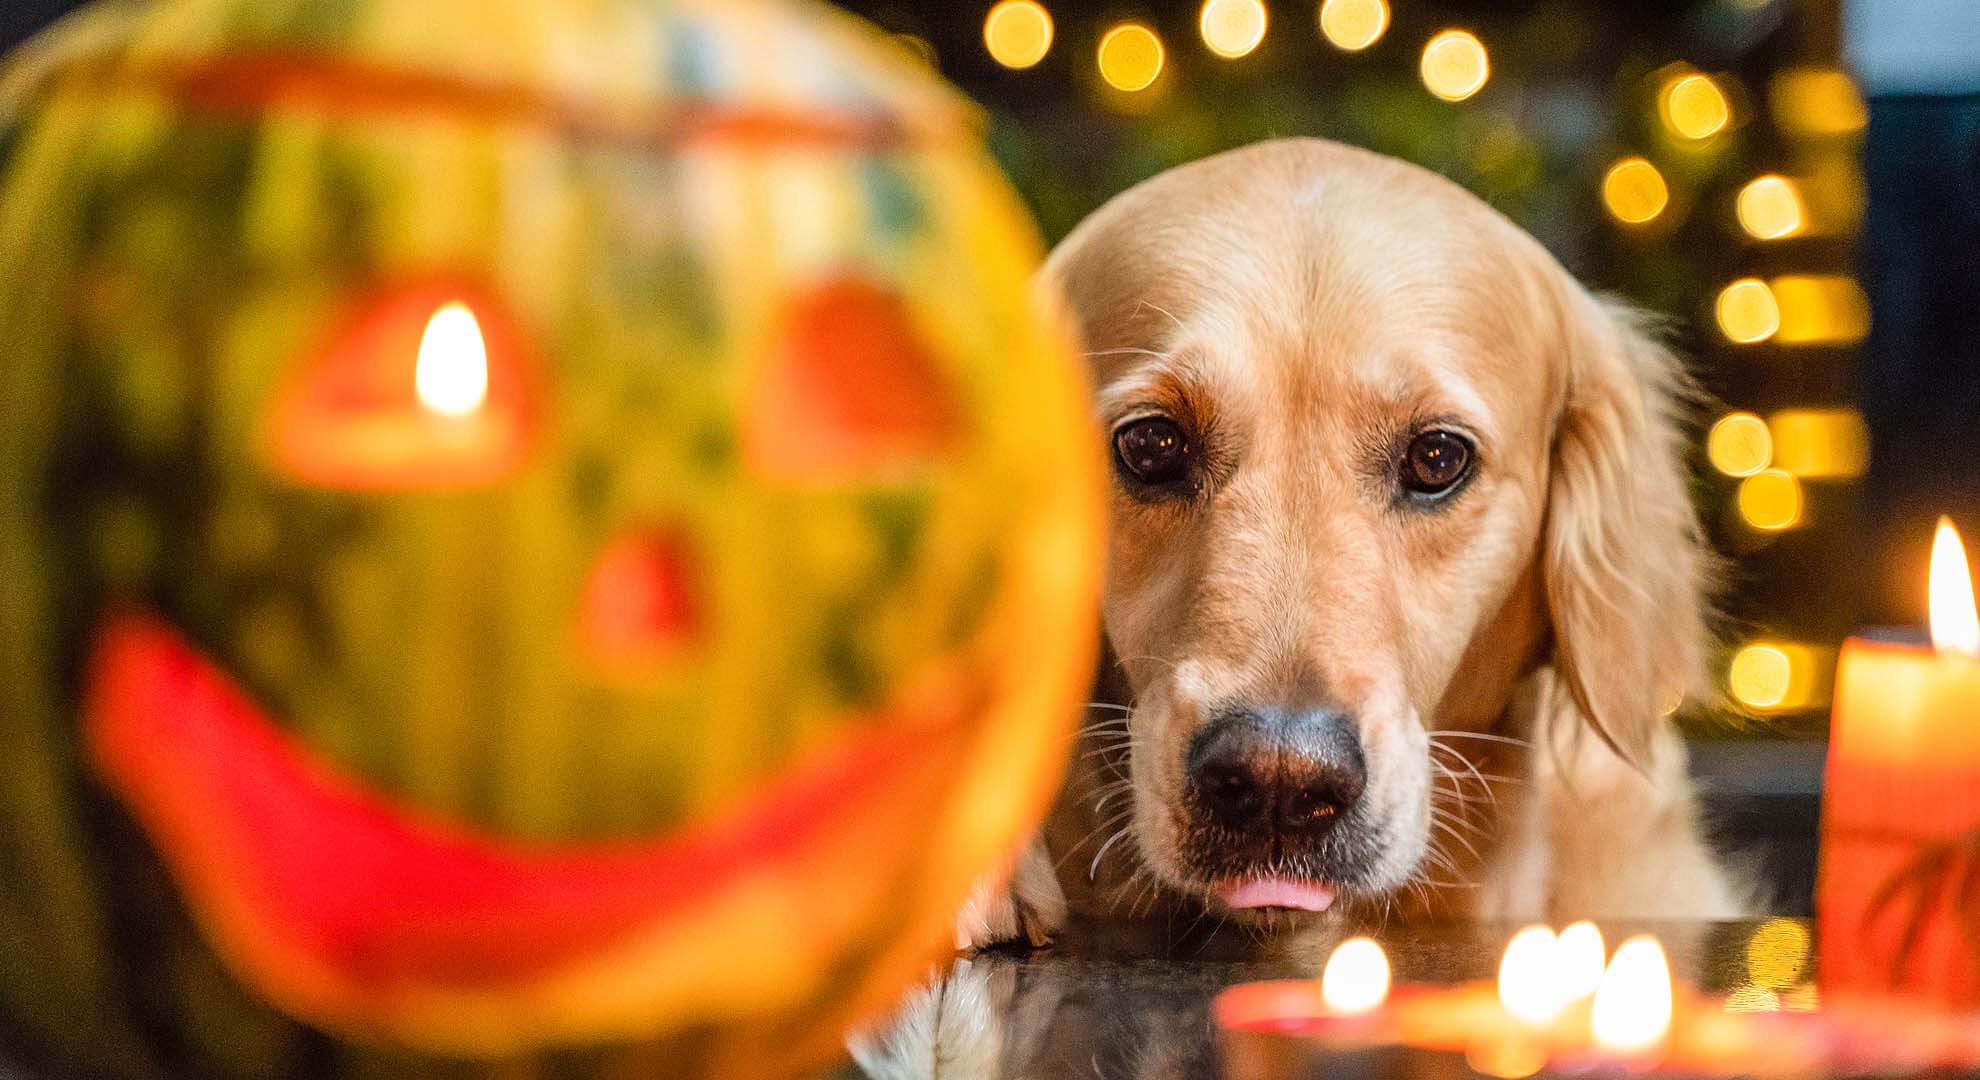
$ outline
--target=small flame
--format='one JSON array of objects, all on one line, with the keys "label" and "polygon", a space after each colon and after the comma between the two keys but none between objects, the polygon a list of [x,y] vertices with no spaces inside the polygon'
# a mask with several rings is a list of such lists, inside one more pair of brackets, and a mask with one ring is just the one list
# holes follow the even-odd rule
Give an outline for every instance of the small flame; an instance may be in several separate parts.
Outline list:
[{"label": "small flame", "polygon": [[1550,1023],[1559,1013],[1566,1003],[1558,976],[1560,952],[1559,940],[1549,927],[1536,925],[1524,928],[1514,935],[1503,954],[1498,975],[1498,992],[1501,1003],[1508,1013],[1531,1025],[1538,1026]]},{"label": "small flame", "polygon": [[1980,657],[1980,617],[1976,616],[1973,588],[1965,550],[1957,531],[1949,519],[1943,516],[1939,518],[1931,556],[1928,583],[1928,608],[1931,638],[1935,649]]},{"label": "small flame", "polygon": [[464,417],[480,409],[488,395],[489,372],[486,343],[478,321],[466,304],[454,301],[441,306],[429,320],[422,335],[415,369],[415,391],[421,406],[445,416]]},{"label": "small flame", "polygon": [[1564,1001],[1571,1003],[1593,995],[1599,989],[1607,961],[1606,944],[1598,927],[1592,922],[1584,920],[1569,925],[1559,934],[1557,952],[1557,973]]},{"label": "small flame", "polygon": [[1322,976],[1322,997],[1327,1007],[1335,1013],[1351,1015],[1369,1012],[1384,1003],[1390,990],[1391,972],[1389,961],[1380,945],[1368,937],[1355,937],[1340,944],[1328,959]]},{"label": "small flame", "polygon": [[1593,1000],[1591,1026],[1595,1044],[1613,1052],[1628,1054],[1646,1052],[1659,1044],[1668,1033],[1673,1012],[1673,990],[1668,962],[1663,949],[1654,936],[1640,935],[1625,940],[1618,948],[1605,973]]}]

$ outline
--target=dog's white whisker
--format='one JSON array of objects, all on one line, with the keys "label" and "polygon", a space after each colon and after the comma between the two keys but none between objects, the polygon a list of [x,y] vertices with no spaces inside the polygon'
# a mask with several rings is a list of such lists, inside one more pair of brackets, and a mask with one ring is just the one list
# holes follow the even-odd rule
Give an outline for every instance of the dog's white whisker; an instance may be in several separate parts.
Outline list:
[{"label": "dog's white whisker", "polygon": [[1469,731],[1457,729],[1440,729],[1426,732],[1432,742],[1445,738],[1468,738],[1499,743],[1529,749],[1533,744],[1529,741],[1515,737],[1492,733]]},{"label": "dog's white whisker", "polygon": [[1088,882],[1094,881],[1097,877],[1098,866],[1108,852],[1119,840],[1128,835],[1131,830],[1131,824],[1120,828],[1106,841],[1096,853],[1089,866]]}]

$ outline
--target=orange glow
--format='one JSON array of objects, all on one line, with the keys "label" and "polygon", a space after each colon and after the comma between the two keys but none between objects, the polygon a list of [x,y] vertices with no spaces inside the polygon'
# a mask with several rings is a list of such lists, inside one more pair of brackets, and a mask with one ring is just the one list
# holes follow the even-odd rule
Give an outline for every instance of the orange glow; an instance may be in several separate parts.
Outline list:
[{"label": "orange glow", "polygon": [[1318,18],[1321,34],[1334,46],[1348,52],[1360,51],[1376,43],[1384,34],[1389,24],[1390,14],[1386,0],[1324,0],[1320,7]]},{"label": "orange glow", "polygon": [[1720,329],[1731,341],[1741,344],[1754,344],[1771,338],[1780,329],[1782,316],[1780,307],[1773,292],[1765,282],[1757,278],[1744,278],[1730,284],[1721,291],[1716,301],[1715,312]]},{"label": "orange glow", "polygon": [[1255,50],[1264,38],[1268,24],[1267,10],[1261,0],[1205,0],[1199,16],[1199,29],[1206,46],[1217,56],[1228,59],[1240,58]]},{"label": "orange glow", "polygon": [[1798,187],[1793,181],[1779,175],[1769,174],[1756,178],[1741,189],[1736,200],[1736,215],[1743,229],[1756,239],[1771,240],[1792,236],[1802,231],[1806,223],[1806,213]]},{"label": "orange glow", "polygon": [[1742,519],[1751,527],[1762,532],[1776,532],[1793,528],[1801,523],[1804,510],[1803,494],[1799,480],[1792,474],[1777,468],[1768,468],[1747,477],[1739,485],[1736,502]]},{"label": "orange glow", "polygon": [[1329,957],[1322,975],[1322,997],[1327,1007],[1338,1014],[1353,1015],[1369,1012],[1382,1004],[1388,997],[1391,981],[1391,968],[1385,953],[1378,943],[1368,937],[1355,937],[1341,943]]},{"label": "orange glow", "polygon": [[1004,0],[991,9],[985,17],[983,32],[985,47],[995,61],[1006,68],[1025,69],[1036,65],[1048,54],[1054,37],[1054,27],[1049,12],[1034,0]]},{"label": "orange glow", "polygon": [[1758,416],[1749,412],[1737,412],[1726,415],[1714,423],[1707,436],[1707,456],[1714,467],[1728,476],[1743,477],[1757,473],[1772,464],[1773,448],[1769,425]]},{"label": "orange glow", "polygon": [[1446,101],[1456,102],[1468,99],[1484,87],[1490,75],[1489,59],[1485,47],[1475,35],[1463,30],[1447,29],[1433,36],[1426,44],[1421,55],[1420,70],[1422,81],[1432,94]]},{"label": "orange glow", "polygon": [[1812,136],[1836,136],[1852,134],[1864,128],[1867,122],[1867,109],[1855,85],[1847,75],[1835,69],[1802,67],[1786,69],[1772,80],[1769,90],[1771,112],[1782,128],[1794,134]]},{"label": "orange glow", "polygon": [[1791,642],[1755,642],[1744,646],[1735,653],[1728,667],[1728,688],[1733,698],[1749,708],[1763,710],[1787,710],[1805,707],[1815,702],[1822,676],[1828,665],[1827,653],[1805,645]]},{"label": "orange glow", "polygon": [[1465,1062],[1478,1073],[1501,1080],[1520,1080],[1533,1075],[1546,1065],[1547,1055],[1545,1048],[1536,1041],[1514,1039],[1485,1041],[1466,1049]]},{"label": "orange glow", "polygon": [[1810,934],[1804,926],[1792,919],[1774,918],[1763,923],[1748,940],[1746,954],[1749,980],[1755,988],[1771,991],[1785,989],[1798,981],[1806,969],[1811,941]]},{"label": "orange glow", "polygon": [[1961,538],[1949,518],[1942,516],[1938,522],[1932,550],[1928,580],[1928,608],[1931,638],[1935,648],[1942,652],[1955,652],[1980,658],[1980,616],[1977,616],[1969,564]]},{"label": "orange glow", "polygon": [[1665,125],[1675,134],[1689,140],[1702,140],[1718,133],[1731,121],[1730,107],[1723,90],[1708,76],[1694,72],[1676,77],[1666,84],[1658,100]]},{"label": "orange glow", "polygon": [[1500,1002],[1507,1012],[1529,1025],[1542,1026],[1552,1021],[1566,1004],[1558,979],[1559,941],[1548,926],[1527,926],[1514,935],[1504,951],[1498,972],[1498,991]]},{"label": "orange glow", "polygon": [[1802,479],[1847,479],[1859,476],[1867,469],[1870,446],[1867,426],[1861,414],[1852,409],[1788,409],[1772,414],[1766,423],[1773,450],[1773,464]]},{"label": "orange glow", "polygon": [[1663,176],[1649,161],[1639,156],[1632,156],[1616,162],[1605,174],[1601,189],[1604,205],[1613,217],[1627,224],[1644,224],[1658,217],[1669,203],[1669,189]]},{"label": "orange glow", "polygon": [[1102,78],[1115,89],[1131,93],[1142,91],[1155,83],[1165,64],[1165,50],[1158,35],[1145,25],[1130,22],[1117,25],[1104,34],[1098,47],[1097,62]]},{"label": "orange glow", "polygon": [[1853,279],[1840,275],[1782,275],[1769,284],[1779,309],[1778,340],[1785,344],[1853,344],[1867,335],[1870,317],[1867,297]]},{"label": "orange glow", "polygon": [[496,316],[497,305],[467,298],[457,287],[435,286],[406,289],[360,305],[360,314],[332,338],[332,346],[316,363],[304,364],[271,413],[267,433],[275,467],[295,481],[322,487],[381,490],[444,489],[483,485],[507,475],[522,457],[527,431],[525,376],[513,328]]},{"label": "orange glow", "polygon": [[1668,962],[1662,947],[1653,936],[1639,935],[1623,941],[1609,965],[1593,1001],[1591,1029],[1595,1043],[1603,1049],[1622,1054],[1640,1054],[1656,1048],[1667,1036],[1673,1011],[1673,991]]}]

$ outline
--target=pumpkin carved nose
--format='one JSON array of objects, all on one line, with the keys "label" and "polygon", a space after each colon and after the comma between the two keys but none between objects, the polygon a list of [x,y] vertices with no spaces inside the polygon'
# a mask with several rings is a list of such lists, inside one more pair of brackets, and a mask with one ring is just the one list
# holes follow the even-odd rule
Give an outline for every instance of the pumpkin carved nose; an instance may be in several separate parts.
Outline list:
[{"label": "pumpkin carved nose", "polygon": [[698,638],[705,617],[696,579],[696,561],[689,538],[680,532],[644,531],[620,535],[602,550],[585,583],[579,610],[579,638],[585,650],[596,663],[609,670],[640,671],[675,654]]}]

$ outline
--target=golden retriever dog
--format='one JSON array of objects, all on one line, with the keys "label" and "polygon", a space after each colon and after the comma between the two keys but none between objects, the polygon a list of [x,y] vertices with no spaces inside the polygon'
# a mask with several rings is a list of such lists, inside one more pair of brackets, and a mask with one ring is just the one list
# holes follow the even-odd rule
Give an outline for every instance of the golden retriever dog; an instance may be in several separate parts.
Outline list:
[{"label": "golden retriever dog", "polygon": [[1156,917],[1173,926],[1229,922],[1266,932],[1366,918],[1540,920],[1735,916],[1744,902],[1702,840],[1681,741],[1665,717],[1685,694],[1709,696],[1706,586],[1711,562],[1687,496],[1683,416],[1689,384],[1678,361],[1626,311],[1592,297],[1532,238],[1460,187],[1410,164],[1322,140],[1259,143],[1169,171],[1117,197],[1079,226],[1050,257],[1043,281],[1082,335],[1115,473],[1104,619],[1109,666],[1051,818],[1004,885],[982,892],[959,919],[959,944],[1044,943],[1075,923]]}]

